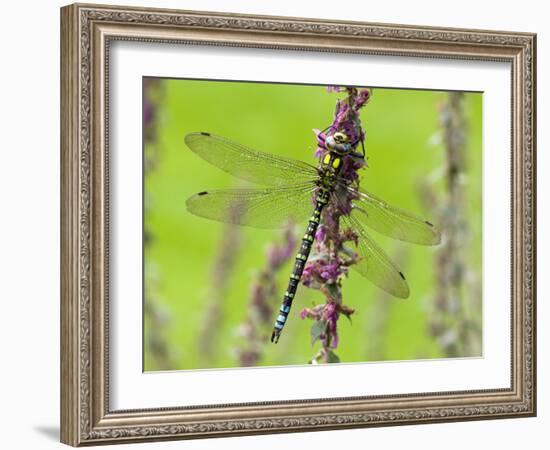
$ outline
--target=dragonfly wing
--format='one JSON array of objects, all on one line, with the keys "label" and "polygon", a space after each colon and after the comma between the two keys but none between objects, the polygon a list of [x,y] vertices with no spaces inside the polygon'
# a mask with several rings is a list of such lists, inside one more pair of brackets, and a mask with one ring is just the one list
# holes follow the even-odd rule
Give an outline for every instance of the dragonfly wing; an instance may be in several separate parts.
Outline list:
[{"label": "dragonfly wing", "polygon": [[310,184],[305,184],[276,188],[244,189],[230,189],[205,191],[192,196],[186,202],[187,210],[195,215],[217,221],[261,228],[278,228],[290,223],[297,223],[302,221],[310,215],[313,209],[312,202],[312,197],[315,185]]},{"label": "dragonfly wing", "polygon": [[356,197],[353,201],[353,214],[356,219],[366,226],[377,231],[386,236],[396,239],[417,244],[430,245],[435,245],[439,243],[441,239],[441,235],[434,225],[420,217],[406,211],[390,206],[384,201],[364,190],[356,190],[351,187],[346,188]]},{"label": "dragonfly wing", "polygon": [[390,259],[387,255],[372,239],[357,220],[352,216],[341,216],[341,220],[345,228],[349,228],[355,232],[357,236],[357,247],[355,250],[361,259],[357,264],[351,266],[361,274],[377,286],[395,297],[406,298],[409,296],[409,288],[406,280],[403,274],[400,270]]},{"label": "dragonfly wing", "polygon": [[241,179],[262,185],[279,186],[315,180],[319,174],[314,166],[301,161],[272,154],[257,151],[225,138],[207,133],[192,133],[185,136],[185,143],[194,153],[215,166]]}]

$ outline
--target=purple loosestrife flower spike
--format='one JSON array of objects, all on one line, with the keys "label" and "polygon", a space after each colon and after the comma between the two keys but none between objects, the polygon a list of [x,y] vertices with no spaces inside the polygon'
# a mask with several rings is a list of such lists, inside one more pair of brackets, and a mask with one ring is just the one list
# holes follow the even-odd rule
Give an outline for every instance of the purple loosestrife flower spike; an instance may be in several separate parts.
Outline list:
[{"label": "purple loosestrife flower spike", "polygon": [[[149,355],[150,365],[146,370],[169,370],[175,368],[174,352],[164,331],[170,319],[169,311],[162,307],[159,290],[160,278],[156,261],[149,258],[145,260],[144,271],[144,316],[146,325],[145,332],[145,352]],[[163,86],[159,79],[143,78],[143,109],[144,151],[144,176],[148,178],[156,168],[159,157],[159,147],[157,141],[157,109],[161,103],[159,99],[163,93]],[[144,216],[144,248],[149,248],[156,238],[149,219],[152,197],[145,191]]]},{"label": "purple loosestrife flower spike", "polygon": [[[341,290],[342,281],[346,278],[349,267],[358,261],[357,257],[341,257],[345,242],[356,242],[357,236],[350,230],[340,228],[340,217],[351,214],[353,194],[347,192],[343,201],[329,203],[323,210],[320,225],[315,235],[315,252],[305,265],[302,276],[302,284],[310,288],[319,290],[325,297],[325,303],[311,308],[304,308],[300,313],[301,319],[310,319],[314,321],[311,331],[311,342],[321,342],[321,348],[311,363],[327,362],[336,362],[340,360],[333,351],[339,346],[338,325],[339,317],[343,314],[349,318],[355,311],[344,305]],[[366,166],[366,161],[356,150],[360,144],[362,149],[365,136],[358,112],[368,103],[372,95],[370,90],[350,87],[327,86],[327,92],[346,92],[346,97],[337,100],[332,124],[323,131],[313,129],[317,139],[317,146],[314,157],[323,158],[328,152],[325,142],[328,137],[338,132],[345,134],[352,146],[352,152],[342,156],[342,166],[339,176],[352,186],[358,190],[359,186],[358,170]]]}]

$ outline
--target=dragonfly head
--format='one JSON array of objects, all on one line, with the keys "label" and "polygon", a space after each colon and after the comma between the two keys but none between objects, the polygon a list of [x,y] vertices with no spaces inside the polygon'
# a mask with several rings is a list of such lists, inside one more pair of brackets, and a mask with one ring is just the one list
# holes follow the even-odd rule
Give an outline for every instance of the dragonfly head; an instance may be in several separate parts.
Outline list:
[{"label": "dragonfly head", "polygon": [[326,147],[330,150],[342,155],[348,154],[350,152],[352,147],[346,134],[340,132],[336,132],[326,138],[325,143]]},{"label": "dragonfly head", "polygon": [[364,156],[360,153],[353,151],[354,144],[349,141],[349,137],[343,132],[336,132],[325,139],[325,145],[329,150],[334,152],[340,155],[350,155],[356,157],[362,157]]}]

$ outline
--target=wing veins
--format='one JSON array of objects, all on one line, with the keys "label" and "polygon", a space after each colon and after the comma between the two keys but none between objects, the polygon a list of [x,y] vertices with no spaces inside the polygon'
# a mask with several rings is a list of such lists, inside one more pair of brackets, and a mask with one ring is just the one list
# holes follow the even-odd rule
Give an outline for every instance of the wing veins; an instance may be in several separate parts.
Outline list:
[{"label": "wing veins", "polygon": [[441,239],[439,231],[429,222],[421,217],[409,212],[392,206],[367,191],[354,189],[350,186],[346,186],[347,190],[357,197],[352,201],[353,207],[353,211],[357,212],[354,217],[368,227],[386,236],[407,242],[425,245],[435,245],[439,243]]},{"label": "wing veins", "polygon": [[400,270],[383,250],[372,239],[355,218],[351,216],[342,216],[346,225],[358,234],[358,244],[356,248],[359,255],[362,259],[359,263],[351,266],[354,269],[369,280],[378,287],[392,295],[401,298],[407,298],[409,295],[409,288],[404,276]]},{"label": "wing veins", "polygon": [[263,228],[276,228],[284,225],[287,219],[298,221],[310,214],[313,207],[310,201],[314,186],[310,184],[300,184],[281,188],[235,189],[228,189],[214,190],[194,195],[187,200],[187,207],[188,211],[198,216],[220,221]]},{"label": "wing veins", "polygon": [[274,186],[279,186],[299,181],[312,182],[317,178],[318,174],[316,167],[302,161],[295,159],[258,151],[220,136],[204,133],[191,133],[185,136],[185,144],[196,154],[208,162],[224,171],[244,180],[263,185]]}]

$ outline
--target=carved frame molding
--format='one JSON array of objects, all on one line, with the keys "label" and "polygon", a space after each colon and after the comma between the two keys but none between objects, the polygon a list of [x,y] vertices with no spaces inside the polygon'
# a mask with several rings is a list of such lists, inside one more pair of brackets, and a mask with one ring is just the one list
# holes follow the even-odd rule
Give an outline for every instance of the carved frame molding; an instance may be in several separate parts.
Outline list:
[{"label": "carved frame molding", "polygon": [[[536,340],[535,331],[536,245],[535,98],[536,38],[535,34],[333,21],[309,19],[75,4],[61,9],[61,201],[61,441],[74,446],[134,441],[222,436],[480,419],[531,416],[536,414]],[[108,69],[109,45],[114,39],[210,45],[423,57],[508,61],[512,68],[512,262],[512,386],[508,389],[313,400],[150,410],[110,411],[108,394],[108,224]]]}]

